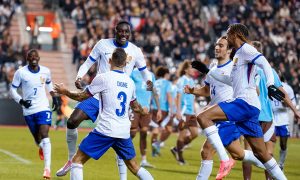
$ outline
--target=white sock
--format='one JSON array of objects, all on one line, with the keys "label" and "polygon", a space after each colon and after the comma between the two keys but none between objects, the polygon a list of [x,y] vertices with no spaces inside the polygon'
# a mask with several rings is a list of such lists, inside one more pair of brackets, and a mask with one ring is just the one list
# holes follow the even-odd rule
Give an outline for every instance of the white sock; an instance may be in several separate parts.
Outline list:
[{"label": "white sock", "polygon": [[145,163],[147,162],[146,155],[143,155],[142,157],[142,161],[140,162]]},{"label": "white sock", "polygon": [[136,175],[139,179],[144,180],[153,180],[153,178],[151,174],[145,169],[142,167],[141,166]]},{"label": "white sock", "polygon": [[252,151],[248,150],[244,150],[245,155],[243,161],[243,162],[247,162],[252,164],[260,168],[265,169],[265,167],[254,155]]},{"label": "white sock", "polygon": [[49,169],[50,171],[51,159],[51,147],[50,138],[45,138],[41,140],[42,147],[44,156],[44,164],[45,168]]},{"label": "white sock", "polygon": [[70,176],[70,180],[83,180],[83,165],[81,164],[76,163],[72,163],[71,168]]},{"label": "white sock", "polygon": [[285,160],[287,155],[287,150],[280,150],[280,154],[279,165],[283,167],[284,165]]},{"label": "white sock", "polygon": [[120,158],[117,154],[116,160],[117,158],[117,163],[119,172],[120,180],[127,180],[127,168],[125,163],[122,158],[121,160]]},{"label": "white sock", "polygon": [[206,135],[209,142],[214,147],[218,154],[221,161],[227,161],[229,160],[229,156],[228,156],[220,138],[217,127],[214,125],[213,125],[209,127],[204,129],[205,135]]},{"label": "white sock", "polygon": [[213,167],[213,160],[202,160],[201,162],[201,166],[198,173],[196,180],[208,180],[212,171]]},{"label": "white sock", "polygon": [[72,129],[67,128],[66,135],[66,136],[68,147],[69,160],[71,160],[74,155],[75,155],[76,151],[76,144],[78,136],[78,133],[77,128],[73,129]]},{"label": "white sock", "polygon": [[284,174],[279,167],[275,159],[272,157],[269,161],[264,164],[265,167],[268,172],[271,176],[277,180],[287,180],[287,179]]}]

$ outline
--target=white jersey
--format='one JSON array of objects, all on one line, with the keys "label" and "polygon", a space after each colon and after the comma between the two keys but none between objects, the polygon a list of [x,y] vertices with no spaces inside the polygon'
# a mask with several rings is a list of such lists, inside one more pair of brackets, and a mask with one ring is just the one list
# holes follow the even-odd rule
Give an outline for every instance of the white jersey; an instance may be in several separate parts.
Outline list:
[{"label": "white jersey", "polygon": [[[116,48],[121,47],[116,44],[116,43],[114,39],[101,39],[94,47],[89,56],[89,58],[93,61],[97,61],[98,63],[98,73],[104,73],[110,71],[110,67],[109,60],[112,56],[113,53]],[[132,72],[135,65],[139,70],[141,70],[146,67],[146,63],[144,59],[144,56],[140,48],[130,42],[128,42],[123,46],[122,46],[127,54],[127,57],[126,62],[127,62],[126,66],[124,70],[129,76]]]},{"label": "white jersey", "polygon": [[99,74],[94,78],[92,82],[87,88],[92,95],[99,94],[100,98],[99,105],[99,113],[97,119],[96,131],[97,131],[104,135],[116,138],[121,138],[126,139],[130,137],[130,129],[131,123],[128,116],[128,111],[130,102],[136,99],[135,94],[135,85],[132,79],[128,75],[121,71],[114,70],[105,73]]},{"label": "white jersey", "polygon": [[[128,41],[127,42],[124,46],[118,46],[118,44],[116,44],[115,39],[110,38],[112,39],[102,39],[99,41],[97,43],[93,48],[88,58],[89,59],[94,62],[98,62],[98,68],[97,72],[98,74],[103,73],[110,71],[110,67],[109,60],[112,56],[113,53],[116,48],[121,47],[124,49],[127,54],[127,58],[126,61],[127,63],[124,69],[124,72],[130,76],[135,66],[141,71],[145,69],[146,69],[146,62],[144,58],[144,56],[140,48]],[[96,94],[95,98],[99,100],[99,98]]]},{"label": "white jersey", "polygon": [[[39,112],[43,111],[50,110],[49,106],[49,102],[47,97],[45,88],[46,84],[48,85],[49,89],[47,90],[52,91],[53,91],[52,87],[51,76],[50,70],[47,67],[41,66],[38,67],[40,68],[38,72],[33,72],[29,69],[28,65],[27,65],[15,71],[14,77],[12,83],[12,88],[17,88],[21,87],[22,91],[22,99],[27,100],[31,100],[31,102],[32,106],[28,108],[23,107],[23,112],[24,116],[30,115]],[[16,100],[15,101],[19,102],[20,98],[21,97],[12,97]]]},{"label": "white jersey", "polygon": [[[232,99],[233,95],[233,91],[232,87],[224,83],[219,81],[208,75],[204,81],[206,85],[210,87],[210,94],[211,100],[209,104],[210,105],[218,104],[219,103],[227,100]],[[222,75],[226,75],[229,76],[231,72],[233,64],[233,63],[230,59],[228,62],[222,65],[215,66],[210,69],[210,71],[216,71],[213,73],[218,73]]]},{"label": "white jersey", "polygon": [[247,103],[260,109],[260,104],[256,90],[256,85],[255,80],[254,78],[256,73],[256,69],[254,66],[253,61],[261,55],[254,47],[246,43],[244,43],[236,52],[234,57],[233,58],[233,63],[234,63],[232,71],[230,77],[232,81],[232,85],[234,94],[233,93],[233,98],[239,98],[247,102]]},{"label": "white jersey", "polygon": [[[275,126],[280,126],[289,124],[289,119],[288,108],[285,106],[284,106],[282,102],[275,99],[272,102],[271,100],[272,106],[272,108],[274,116],[274,121]],[[282,82],[283,88],[287,93],[294,105],[296,105],[295,97],[293,89],[286,83],[284,82]]]}]

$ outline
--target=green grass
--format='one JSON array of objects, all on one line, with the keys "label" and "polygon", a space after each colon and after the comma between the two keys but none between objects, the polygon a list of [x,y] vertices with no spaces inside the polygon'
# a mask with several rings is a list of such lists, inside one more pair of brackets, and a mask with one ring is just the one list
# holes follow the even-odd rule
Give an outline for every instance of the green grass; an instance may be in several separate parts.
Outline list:
[{"label": "green grass", "polygon": [[[35,180],[42,179],[43,165],[43,161],[39,160],[38,155],[38,149],[35,145],[28,128],[20,128],[0,127],[0,148],[18,155],[23,158],[31,161],[32,163],[28,165],[24,164],[9,156],[1,152],[0,153],[0,180],[17,180],[22,179]],[[192,146],[183,153],[189,165],[181,166],[177,164],[169,150],[175,143],[176,139],[176,135],[174,133],[166,143],[166,145],[162,150],[162,157],[151,158],[149,149],[148,161],[155,165],[156,169],[149,169],[149,170],[155,179],[174,180],[195,180],[200,164],[200,148],[205,137],[201,136],[194,141],[191,145]],[[118,179],[118,173],[115,160],[115,155],[113,150],[109,150],[103,157],[97,161],[90,159],[84,167],[84,179],[90,180],[107,179]],[[55,177],[55,173],[65,162],[67,158],[67,147],[65,141],[65,131],[57,131],[51,130],[50,134],[52,146],[52,162],[51,166],[52,170],[52,179],[56,180],[69,179],[69,175],[61,178]],[[288,155],[285,168],[285,174],[289,180],[295,180],[300,179],[300,174],[299,170],[300,164],[300,158],[299,154],[300,146],[300,139],[290,139],[288,146]],[[226,180],[237,179],[235,180],[242,179],[242,171],[241,164],[239,161]],[[252,180],[264,179],[263,170],[253,167]],[[214,179],[219,166],[219,162],[216,155],[215,158],[214,168],[210,179]],[[89,133],[85,131],[79,133],[79,142]],[[128,171],[128,179],[137,179]],[[134,140],[134,144],[138,145],[138,135]],[[276,148],[275,156],[278,157],[278,144]],[[140,162],[140,155],[138,150],[137,153],[137,158]]]}]

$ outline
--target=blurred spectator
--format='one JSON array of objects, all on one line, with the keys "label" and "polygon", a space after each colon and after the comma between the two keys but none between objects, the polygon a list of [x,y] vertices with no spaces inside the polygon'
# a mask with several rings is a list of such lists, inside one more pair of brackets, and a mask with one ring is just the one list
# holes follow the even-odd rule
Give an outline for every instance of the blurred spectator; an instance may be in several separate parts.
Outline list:
[{"label": "blurred spectator", "polygon": [[[296,93],[300,93],[299,81],[300,73],[300,65],[299,61],[300,55],[300,2],[295,0],[291,1],[282,1],[260,0],[254,1],[240,0],[226,0],[222,1],[212,0],[197,1],[191,0],[164,0],[160,1],[154,0],[137,0],[127,1],[117,0],[113,1],[101,0],[61,0],[62,3],[67,4],[69,9],[63,8],[68,18],[70,13],[72,18],[77,26],[78,33],[87,35],[78,41],[82,58],[87,56],[88,43],[92,38],[94,43],[101,38],[112,38],[114,34],[112,28],[118,20],[125,19],[131,22],[135,32],[131,40],[143,49],[145,55],[149,58],[153,70],[157,65],[168,64],[167,60],[171,58],[175,66],[186,58],[193,59],[197,59],[209,64],[214,56],[214,51],[213,44],[217,37],[225,34],[229,24],[239,22],[247,25],[251,33],[251,39],[261,41],[264,46],[264,54],[274,67],[283,71]],[[71,12],[70,6],[74,7]]]},{"label": "blurred spectator", "polygon": [[52,30],[51,35],[53,42],[52,47],[53,45],[53,49],[54,51],[58,50],[59,36],[60,38],[61,29],[60,25],[56,20],[52,23],[51,24]]}]

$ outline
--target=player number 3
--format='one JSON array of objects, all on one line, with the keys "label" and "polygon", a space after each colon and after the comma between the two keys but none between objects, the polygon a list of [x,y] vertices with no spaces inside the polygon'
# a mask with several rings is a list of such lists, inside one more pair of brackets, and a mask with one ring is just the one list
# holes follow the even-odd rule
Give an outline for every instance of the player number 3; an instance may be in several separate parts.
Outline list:
[{"label": "player number 3", "polygon": [[122,109],[116,109],[116,115],[120,117],[121,116],[123,116],[125,112],[125,108],[126,104],[127,96],[125,92],[121,91],[122,92],[119,92],[117,96],[118,100],[121,100],[120,104],[121,108]]}]

